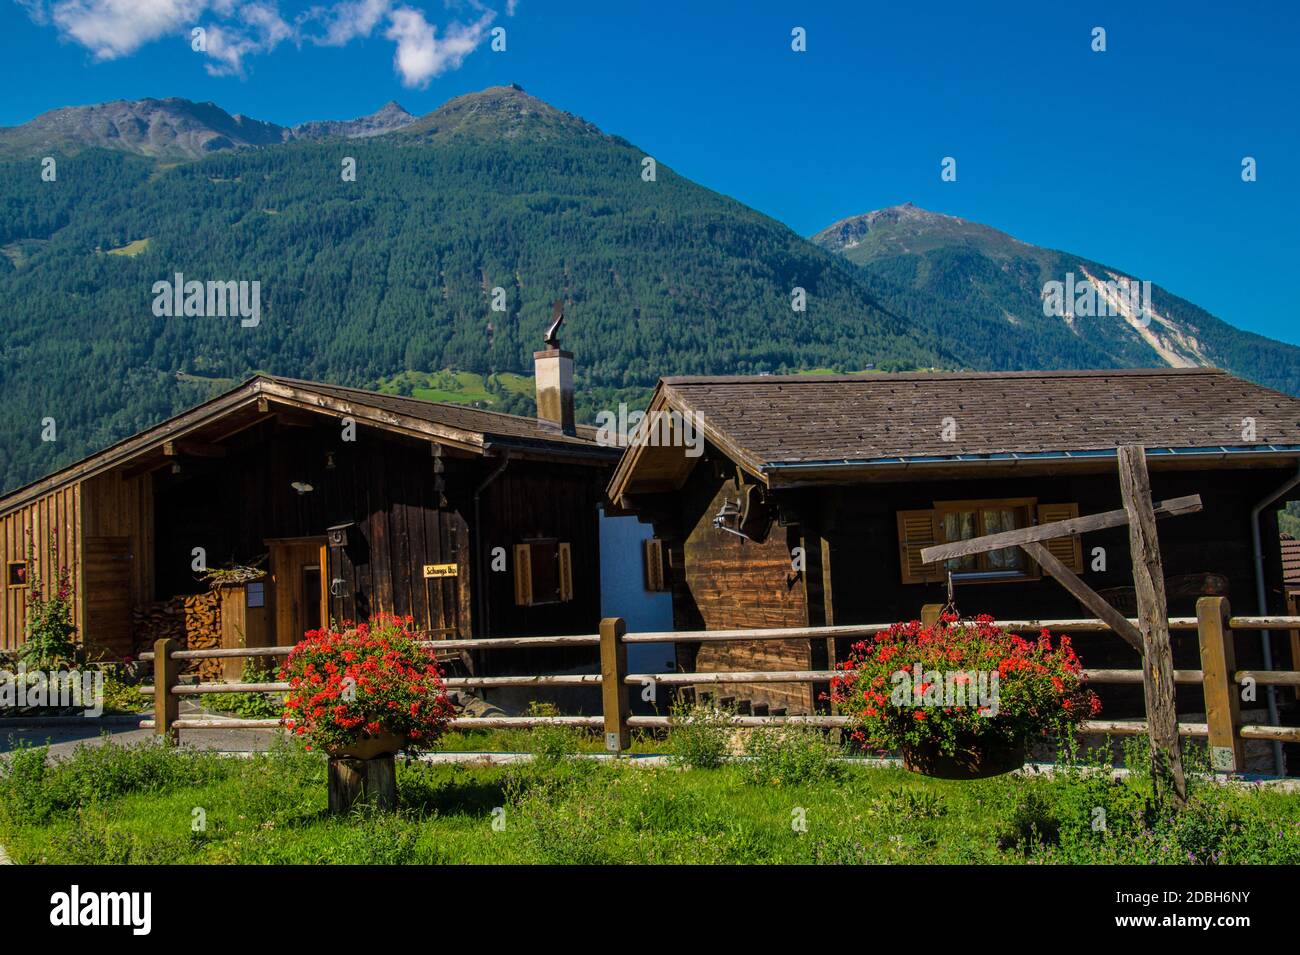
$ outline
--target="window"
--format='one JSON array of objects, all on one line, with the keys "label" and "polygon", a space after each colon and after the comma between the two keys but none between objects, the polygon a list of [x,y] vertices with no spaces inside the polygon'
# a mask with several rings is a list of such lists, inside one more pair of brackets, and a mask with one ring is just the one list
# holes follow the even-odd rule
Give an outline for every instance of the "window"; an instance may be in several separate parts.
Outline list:
[{"label": "window", "polygon": [[[936,502],[935,508],[939,517],[940,543],[951,543],[1029,526],[1034,502],[1030,500],[1004,500],[1006,501]],[[950,570],[955,574],[985,574],[1022,575],[1026,573],[1027,557],[1019,547],[1011,547],[979,554],[956,558],[945,562],[944,572]]]},{"label": "window", "polygon": [[573,592],[570,544],[553,538],[539,538],[525,541],[514,546],[515,568],[515,604],[521,606],[534,606],[566,602],[573,599]]},{"label": "window", "polygon": [[12,561],[7,564],[6,580],[9,588],[20,588],[27,586],[27,565],[25,561]]},{"label": "window", "polygon": [[[926,564],[921,561],[920,552],[927,547],[1078,517],[1078,504],[1039,504],[1032,498],[1004,499],[935,502],[932,509],[903,511],[897,513],[900,556],[901,579],[904,584],[944,581],[949,570],[970,580],[1023,580],[1039,578],[1040,570],[1019,547],[1006,548],[952,559],[941,564]],[[1082,572],[1081,544],[1078,535],[1045,540],[1044,547],[1074,572]]]}]

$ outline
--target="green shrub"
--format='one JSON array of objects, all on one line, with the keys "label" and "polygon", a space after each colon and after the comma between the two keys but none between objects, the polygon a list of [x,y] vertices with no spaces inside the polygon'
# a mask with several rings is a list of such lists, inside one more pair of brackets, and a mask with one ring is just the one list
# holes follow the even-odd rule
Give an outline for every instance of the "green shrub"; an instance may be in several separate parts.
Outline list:
[{"label": "green shrub", "polygon": [[744,769],[748,782],[759,785],[791,785],[819,782],[841,778],[844,770],[838,761],[841,752],[819,730],[793,725],[755,730],[747,739],[744,748],[749,760]]},{"label": "green shrub", "polygon": [[945,815],[947,811],[940,796],[931,791],[902,786],[895,786],[887,789],[878,796],[871,800],[870,809],[871,814],[902,823],[912,823],[937,819]]},{"label": "green shrub", "polygon": [[[579,752],[582,735],[582,730],[572,727],[553,724],[545,724],[531,727],[524,738],[527,749],[538,761],[553,762],[571,758]],[[558,708],[552,704],[533,701],[529,706],[528,715],[534,717],[551,717],[559,715]]]},{"label": "green shrub", "polygon": [[674,702],[670,712],[670,728],[666,742],[667,757],[671,763],[684,768],[703,769],[716,768],[726,763],[734,730],[730,723],[732,711],[710,705],[698,704],[691,705],[679,700]]},{"label": "green shrub", "polygon": [[106,740],[100,744],[80,744],[69,758],[47,762],[47,748],[17,749],[0,763],[0,814],[16,823],[41,823],[51,815],[105,802],[126,795],[144,792],[158,793],[185,786],[198,785],[228,777],[237,768],[232,761],[212,753],[169,747],[154,741],[123,746]]},{"label": "green shrub", "polygon": [[[284,712],[283,697],[277,693],[213,693],[205,695],[203,705],[208,709],[219,712],[232,714],[245,719],[279,719]],[[251,683],[275,682],[279,677],[273,665],[255,657],[244,663],[242,682]]]},{"label": "green shrub", "polygon": [[1043,846],[1060,844],[1061,823],[1051,802],[1037,786],[1031,786],[1021,791],[1001,829],[997,842],[999,849],[1018,851],[1028,857]]}]

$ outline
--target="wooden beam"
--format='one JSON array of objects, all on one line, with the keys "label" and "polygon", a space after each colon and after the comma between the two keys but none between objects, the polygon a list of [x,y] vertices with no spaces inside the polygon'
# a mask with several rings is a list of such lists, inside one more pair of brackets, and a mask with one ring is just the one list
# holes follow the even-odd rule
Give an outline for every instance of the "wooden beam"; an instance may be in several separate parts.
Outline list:
[{"label": "wooden beam", "polygon": [[184,456],[214,458],[225,457],[227,450],[224,446],[197,441],[166,441],[163,445],[163,453],[165,457],[175,457]]},{"label": "wooden beam", "polygon": [[1049,552],[1045,546],[1035,541],[1027,541],[1019,545],[1027,554],[1118,635],[1140,652],[1144,649],[1140,631],[1125,617]]},{"label": "wooden beam", "polygon": [[1119,474],[1124,507],[1127,512],[1139,626],[1143,642],[1143,671],[1154,785],[1157,805],[1166,797],[1180,810],[1186,803],[1186,785],[1182,764],[1175,701],[1175,687],[1163,571],[1144,449],[1139,445],[1126,445],[1118,449]]},{"label": "wooden beam", "polygon": [[[931,563],[991,551],[1030,542],[1046,540],[1125,525],[1129,523],[1129,514],[1122,509],[988,535],[974,539],[933,546],[921,550],[922,562]],[[1162,501],[1154,507],[1154,517],[1161,518],[1198,512],[1203,508],[1199,494]]]}]

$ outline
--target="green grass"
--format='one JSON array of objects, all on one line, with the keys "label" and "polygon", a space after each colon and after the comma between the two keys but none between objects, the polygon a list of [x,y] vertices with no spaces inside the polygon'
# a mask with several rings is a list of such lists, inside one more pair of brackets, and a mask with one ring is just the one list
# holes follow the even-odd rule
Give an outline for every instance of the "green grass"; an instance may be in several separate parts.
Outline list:
[{"label": "green grass", "polygon": [[108,250],[106,254],[118,256],[134,257],[142,253],[147,250],[151,242],[150,237],[132,241],[123,246]]},{"label": "green grass", "polygon": [[[1140,773],[1122,783],[1080,771],[1053,779],[1008,777],[969,782],[930,780],[898,770],[849,765],[805,778],[755,773],[747,762],[710,769],[649,768],[571,759],[555,753],[532,764],[494,767],[398,763],[399,813],[327,815],[324,759],[291,746],[243,760],[150,745],[127,748],[111,745],[83,749],[66,761],[48,764],[41,750],[20,750],[0,762],[0,842],[18,863],[765,863],[1300,862],[1300,795],[1206,786],[1195,789],[1190,808],[1175,821],[1143,821],[1149,789]],[[1093,830],[1099,808],[1105,814],[1106,830]]]}]

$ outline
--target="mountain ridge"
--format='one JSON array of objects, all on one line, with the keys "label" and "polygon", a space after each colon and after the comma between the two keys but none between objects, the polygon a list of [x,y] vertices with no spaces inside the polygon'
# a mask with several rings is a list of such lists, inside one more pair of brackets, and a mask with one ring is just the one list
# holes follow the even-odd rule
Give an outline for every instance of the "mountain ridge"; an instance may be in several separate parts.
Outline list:
[{"label": "mountain ridge", "polygon": [[[942,312],[954,334],[986,337],[1013,328],[1013,336],[1032,336],[1049,344],[1046,357],[1058,346],[1104,365],[1212,366],[1225,368],[1284,392],[1295,393],[1300,386],[1300,348],[1235,327],[1155,283],[1144,283],[1137,274],[1065,251],[1030,244],[994,227],[921,208],[909,202],[841,219],[810,236],[810,241],[839,255],[863,271],[871,285],[893,297],[906,296],[908,309],[924,324]],[[1059,315],[1049,315],[1053,285],[1095,293],[1097,310],[1089,315],[1067,302]],[[1131,287],[1152,296],[1146,307],[1135,311],[1119,290]]]},{"label": "mountain ridge", "polygon": [[0,128],[0,157],[15,158],[57,149],[72,154],[91,148],[103,148],[163,160],[195,160],[223,151],[279,145],[296,141],[359,138],[393,132],[417,120],[393,100],[373,113],[350,120],[315,120],[288,127],[229,112],[212,102],[197,102],[178,97],[150,98],[118,100],[97,104],[62,107],[47,111],[18,126]]}]

